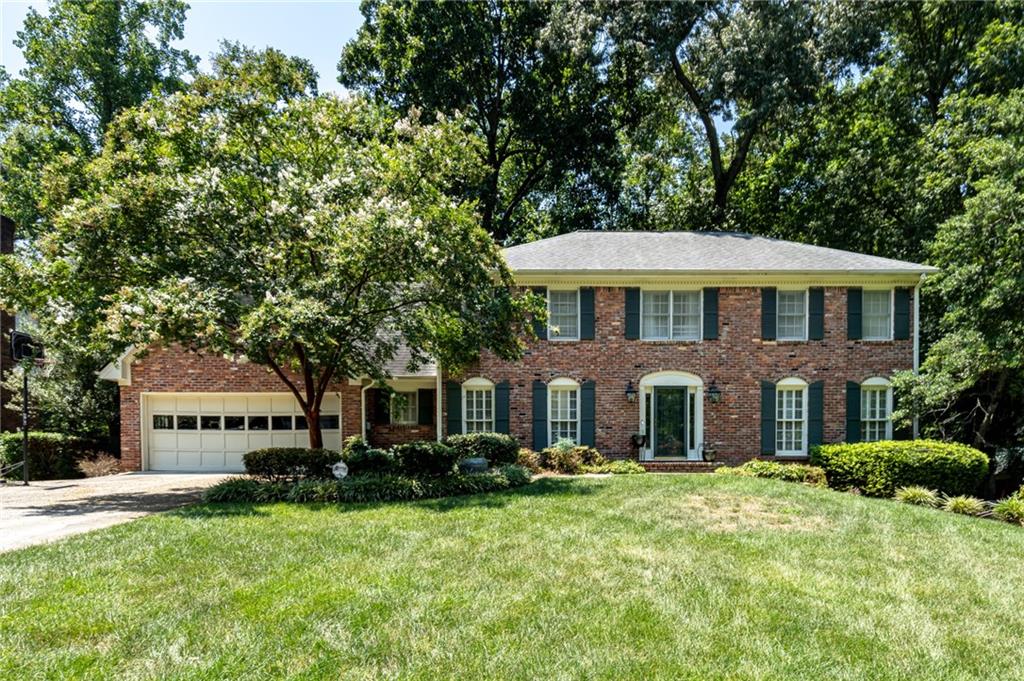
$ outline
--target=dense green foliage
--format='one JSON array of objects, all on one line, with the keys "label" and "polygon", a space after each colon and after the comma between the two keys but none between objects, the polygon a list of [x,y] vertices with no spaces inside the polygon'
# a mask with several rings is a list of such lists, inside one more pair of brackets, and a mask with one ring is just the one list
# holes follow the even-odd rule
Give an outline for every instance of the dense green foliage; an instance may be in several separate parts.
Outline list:
[{"label": "dense green foliage", "polygon": [[840,490],[855,488],[869,496],[892,497],[897,488],[915,485],[927,487],[948,495],[961,495],[976,492],[988,472],[988,457],[983,453],[966,445],[925,440],[911,441],[887,441],[868,443],[823,445],[812,449],[811,463],[824,469],[830,487]]},{"label": "dense green foliage", "polygon": [[[32,480],[72,479],[83,477],[83,473],[78,469],[78,463],[92,455],[96,450],[96,444],[90,440],[58,433],[38,432],[29,432],[29,475]],[[0,433],[0,467],[23,461],[23,435],[19,433]],[[20,468],[10,474],[13,479],[21,479],[23,474]]]},{"label": "dense green foliage", "polygon": [[246,472],[252,476],[273,482],[311,478],[326,478],[332,476],[331,467],[341,459],[339,452],[323,449],[315,449],[291,447],[273,447],[253,450],[244,454],[243,459]]},{"label": "dense green foliage", "polygon": [[454,470],[456,465],[462,457],[460,450],[443,443],[432,441],[419,441],[396,445],[390,450],[400,471],[404,474],[415,477],[420,476],[432,477],[450,475]]},{"label": "dense green foliage", "polygon": [[992,515],[997,519],[1012,523],[1019,525],[1024,525],[1024,496],[1019,495],[1015,495],[1001,500],[992,505]]},{"label": "dense green foliage", "polygon": [[805,464],[789,463],[782,463],[771,461],[752,460],[736,467],[720,467],[715,470],[715,474],[774,479],[807,484],[812,486],[823,487],[827,486],[826,474],[822,468]]},{"label": "dense green foliage", "polygon": [[349,468],[349,475],[380,474],[386,474],[394,472],[396,468],[395,458],[389,451],[371,447],[361,436],[353,435],[346,439],[342,451],[342,459]]},{"label": "dense green foliage", "polygon": [[646,469],[638,462],[630,459],[624,460],[606,460],[600,463],[590,464],[584,464],[580,466],[579,472],[587,474],[606,474],[621,475],[642,474],[646,473]]},{"label": "dense green foliage", "polygon": [[519,446],[518,442],[511,435],[500,433],[469,433],[465,434],[448,435],[443,442],[459,451],[459,458],[480,457],[486,459],[491,466],[497,466],[516,463]]},{"label": "dense green foliage", "polygon": [[531,481],[530,472],[513,464],[477,474],[453,474],[442,476],[422,477],[394,474],[367,474],[338,480],[310,479],[284,484],[277,482],[264,482],[248,478],[230,478],[207,489],[204,494],[206,502],[239,502],[262,503],[277,501],[304,502],[359,503],[439,498],[499,491],[522,486]]},{"label": "dense green foliage", "polygon": [[893,681],[911,679],[1010,680],[1020,676],[1020,632],[1024,630],[1024,571],[1018,569],[1024,538],[1020,527],[776,481],[706,475],[640,475],[597,478],[542,478],[518,490],[413,502],[361,504],[213,504],[164,513],[47,545],[0,555],[0,677],[10,679],[145,676],[162,679],[254,677],[337,680],[339,675],[370,678],[526,680],[560,678],[820,681],[824,677]]}]

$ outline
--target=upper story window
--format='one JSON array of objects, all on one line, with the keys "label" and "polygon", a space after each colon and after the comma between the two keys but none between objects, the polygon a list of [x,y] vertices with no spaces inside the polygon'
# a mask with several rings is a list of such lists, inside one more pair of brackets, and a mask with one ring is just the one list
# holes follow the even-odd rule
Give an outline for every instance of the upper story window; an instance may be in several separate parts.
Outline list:
[{"label": "upper story window", "polygon": [[548,387],[549,427],[549,442],[553,444],[565,438],[579,443],[579,384],[567,378],[553,380]]},{"label": "upper story window", "polygon": [[579,290],[548,290],[548,338],[554,340],[579,340]]},{"label": "upper story window", "polygon": [[472,378],[463,383],[463,405],[464,423],[463,433],[494,432],[494,384],[485,378]]},{"label": "upper story window", "polygon": [[880,378],[872,378],[861,384],[860,409],[860,438],[862,442],[872,442],[891,439],[892,435],[892,424],[891,420],[892,402],[891,386],[887,380]]},{"label": "upper story window", "polygon": [[641,339],[646,340],[699,340],[701,332],[701,291],[648,291],[641,292]]},{"label": "upper story window", "polygon": [[892,299],[893,293],[891,289],[883,290],[863,290],[862,295],[862,339],[867,340],[891,340],[893,335]]},{"label": "upper story window", "polygon": [[777,340],[807,340],[807,290],[778,290],[777,295]]},{"label": "upper story window", "polygon": [[803,456],[807,450],[807,383],[798,378],[790,378],[780,381],[776,386],[776,456]]},{"label": "upper story window", "polygon": [[418,394],[415,390],[409,392],[396,392],[392,395],[390,405],[390,420],[391,424],[407,425],[418,423]]}]

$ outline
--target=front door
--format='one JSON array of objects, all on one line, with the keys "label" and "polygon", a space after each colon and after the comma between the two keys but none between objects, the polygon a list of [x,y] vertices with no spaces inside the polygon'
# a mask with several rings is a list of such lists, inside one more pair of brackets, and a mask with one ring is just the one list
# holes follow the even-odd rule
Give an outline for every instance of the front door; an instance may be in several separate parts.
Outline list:
[{"label": "front door", "polygon": [[655,386],[653,390],[653,436],[652,448],[654,457],[664,457],[687,458],[687,439],[686,426],[688,422],[686,413],[687,407],[688,387],[661,387]]}]

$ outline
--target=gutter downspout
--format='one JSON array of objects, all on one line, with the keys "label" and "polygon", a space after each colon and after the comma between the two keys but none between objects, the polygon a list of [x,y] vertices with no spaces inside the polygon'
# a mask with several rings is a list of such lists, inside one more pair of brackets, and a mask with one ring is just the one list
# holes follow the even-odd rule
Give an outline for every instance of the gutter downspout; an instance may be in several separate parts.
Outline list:
[{"label": "gutter downspout", "polygon": [[[913,312],[914,318],[913,357],[913,372],[916,377],[919,373],[920,359],[919,355],[920,351],[920,289],[927,275],[922,273],[919,282],[915,285],[914,292],[914,308]],[[918,439],[919,435],[919,420],[916,414],[913,419],[913,439]]]},{"label": "gutter downspout", "polygon": [[435,429],[436,439],[439,443],[442,439],[442,419],[443,415],[442,394],[442,372],[441,367],[438,363],[436,375],[436,391],[435,406],[436,416],[435,414],[436,424]]},{"label": "gutter downspout", "polygon": [[361,397],[360,401],[361,403],[361,424],[360,428],[361,436],[364,441],[367,441],[366,424],[366,408],[365,393],[372,385],[372,383],[362,387],[360,393]]}]

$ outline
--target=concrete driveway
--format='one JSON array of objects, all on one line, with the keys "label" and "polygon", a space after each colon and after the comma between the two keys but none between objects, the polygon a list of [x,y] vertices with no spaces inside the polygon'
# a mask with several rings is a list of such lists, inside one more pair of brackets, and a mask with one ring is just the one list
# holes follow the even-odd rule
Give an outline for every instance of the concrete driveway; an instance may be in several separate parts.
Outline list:
[{"label": "concrete driveway", "polygon": [[55,540],[72,535],[117,524],[155,512],[170,509],[198,501],[204,489],[226,477],[222,474],[186,473],[159,473],[143,472],[74,480],[32,482],[27,488],[16,482],[0,486],[0,552]]}]

